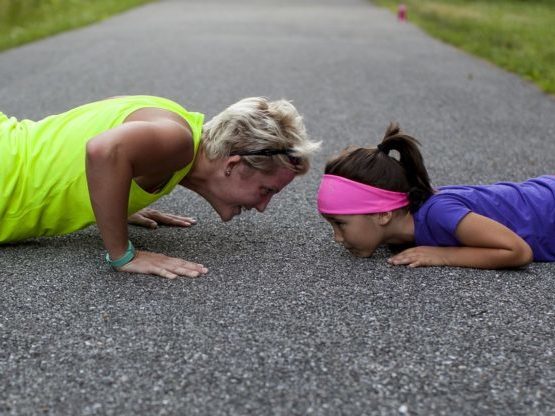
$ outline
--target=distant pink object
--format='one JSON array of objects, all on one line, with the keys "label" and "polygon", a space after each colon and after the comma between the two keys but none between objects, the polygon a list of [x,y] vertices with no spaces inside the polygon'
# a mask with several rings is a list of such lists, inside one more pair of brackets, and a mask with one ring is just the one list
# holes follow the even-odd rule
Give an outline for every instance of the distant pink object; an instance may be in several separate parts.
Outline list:
[{"label": "distant pink object", "polygon": [[406,5],[402,4],[401,3],[398,7],[398,12],[397,16],[399,21],[406,21],[407,19],[407,9]]}]

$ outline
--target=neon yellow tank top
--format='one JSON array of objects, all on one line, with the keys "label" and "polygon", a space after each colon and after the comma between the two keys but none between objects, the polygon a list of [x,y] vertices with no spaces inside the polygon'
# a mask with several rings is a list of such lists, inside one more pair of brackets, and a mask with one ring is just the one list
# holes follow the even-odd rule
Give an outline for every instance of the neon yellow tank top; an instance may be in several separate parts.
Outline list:
[{"label": "neon yellow tank top", "polygon": [[172,190],[189,171],[196,157],[201,138],[204,115],[199,113],[189,112],[175,102],[164,98],[149,96],[124,96],[86,104],[61,114],[50,116],[40,121],[20,120],[0,114],[0,244],[35,237],[66,234],[87,227],[95,222],[88,192],[85,168],[85,154],[87,141],[101,133],[119,125],[133,112],[141,108],[153,107],[169,110],[183,117],[188,123],[192,131],[194,146],[193,161],[174,174],[161,190],[155,193],[148,193],[132,181],[128,209],[129,215],[149,205]]}]

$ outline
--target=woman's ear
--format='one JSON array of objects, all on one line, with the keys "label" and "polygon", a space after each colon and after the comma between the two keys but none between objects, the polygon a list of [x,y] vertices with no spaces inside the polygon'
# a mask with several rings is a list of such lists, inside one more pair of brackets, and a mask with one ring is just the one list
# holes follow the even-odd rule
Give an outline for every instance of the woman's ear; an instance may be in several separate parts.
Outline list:
[{"label": "woman's ear", "polygon": [[229,156],[225,161],[223,166],[224,170],[225,176],[230,176],[232,171],[241,161],[241,156],[237,155],[232,155],[234,156]]}]

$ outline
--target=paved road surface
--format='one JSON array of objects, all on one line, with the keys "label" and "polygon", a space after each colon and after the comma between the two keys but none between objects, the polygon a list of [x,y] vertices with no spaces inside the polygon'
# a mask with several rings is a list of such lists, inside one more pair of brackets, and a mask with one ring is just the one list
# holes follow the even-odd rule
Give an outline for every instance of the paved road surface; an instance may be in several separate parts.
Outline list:
[{"label": "paved road surface", "polygon": [[211,271],[204,279],[170,281],[112,273],[102,262],[103,247],[95,227],[70,236],[1,247],[0,254],[0,414],[107,415],[547,415],[555,412],[554,315],[555,265],[535,264],[521,271],[483,271],[442,268],[411,270],[386,266],[386,249],[371,259],[354,259],[332,242],[330,229],[315,212],[315,192],[326,157],[349,144],[375,144],[391,119],[421,139],[433,184],[481,183],[504,179],[519,180],[555,170],[555,101],[520,79],[432,39],[410,24],[398,23],[393,15],[362,0],[167,0],[145,6],[95,25],[0,54],[0,109],[7,114],[35,119],[98,98],[122,94],[144,93],[168,96],[210,117],[241,97],[256,95],[292,99],[305,116],[310,134],[325,142],[312,171],[278,196],[264,215],[249,215],[223,225],[203,200],[181,189],[157,204],[159,208],[197,216],[199,225],[189,230],[162,229],[154,231],[133,228],[130,235],[137,246],[205,263]]}]

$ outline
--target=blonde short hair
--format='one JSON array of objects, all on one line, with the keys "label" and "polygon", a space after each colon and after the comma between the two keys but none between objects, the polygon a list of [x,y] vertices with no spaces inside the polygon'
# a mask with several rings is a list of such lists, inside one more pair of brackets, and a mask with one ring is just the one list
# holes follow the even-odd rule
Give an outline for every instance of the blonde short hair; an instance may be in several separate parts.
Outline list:
[{"label": "blonde short hair", "polygon": [[[204,125],[202,143],[207,157],[212,160],[233,155],[241,155],[246,164],[256,169],[266,172],[273,172],[279,167],[284,167],[292,170],[299,174],[306,173],[310,166],[310,158],[320,146],[320,142],[310,141],[306,132],[302,117],[290,101],[284,100],[271,101],[262,97],[251,97],[243,99],[232,105],[214,117]],[[252,154],[260,152],[257,156]]]}]

